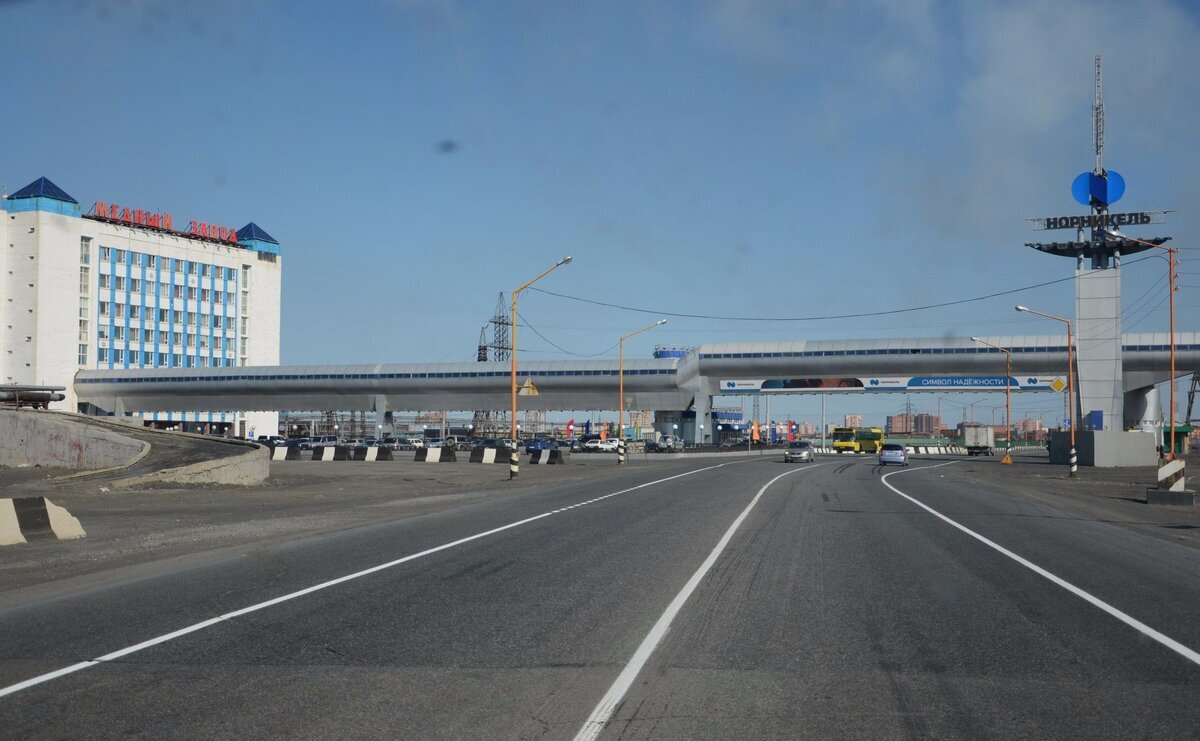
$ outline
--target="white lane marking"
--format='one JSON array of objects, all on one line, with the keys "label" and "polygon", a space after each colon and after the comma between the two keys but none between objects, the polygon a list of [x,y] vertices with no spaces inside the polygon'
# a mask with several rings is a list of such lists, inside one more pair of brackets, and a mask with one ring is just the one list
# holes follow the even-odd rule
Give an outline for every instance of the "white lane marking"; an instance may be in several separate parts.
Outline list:
[{"label": "white lane marking", "polygon": [[736,531],[769,487],[781,478],[791,474],[811,470],[829,464],[817,464],[808,467],[793,469],[775,477],[763,485],[748,505],[737,517],[705,560],[667,607],[641,643],[627,664],[575,736],[575,741],[594,741],[604,729],[643,667],[669,629],[673,620],[728,544]]},{"label": "white lane marking", "polygon": [[899,490],[885,479],[891,476],[902,473],[950,465],[961,461],[953,461],[932,466],[895,471],[881,477],[882,483],[896,493],[942,520],[1075,595],[1097,607],[1196,664],[1200,664],[1200,653],[1152,628],[1104,601],[966,527]]},{"label": "white lane marking", "polygon": [[532,516],[416,553],[314,585],[297,591],[211,618],[112,652],[40,675],[0,689],[0,699],[23,690],[105,662],[114,660],[204,629],[217,624],[387,569],[570,510],[655,485],[725,466],[738,464],[745,461],[732,461],[694,470],[649,482]]}]

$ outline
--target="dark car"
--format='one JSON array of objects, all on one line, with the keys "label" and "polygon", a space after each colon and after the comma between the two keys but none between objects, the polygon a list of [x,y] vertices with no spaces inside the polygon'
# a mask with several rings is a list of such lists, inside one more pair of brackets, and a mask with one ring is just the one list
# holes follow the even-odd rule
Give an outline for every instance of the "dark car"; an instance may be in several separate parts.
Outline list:
[{"label": "dark car", "polygon": [[526,445],[525,450],[528,454],[538,450],[554,450],[558,447],[554,440],[546,438],[537,438],[529,441]]}]

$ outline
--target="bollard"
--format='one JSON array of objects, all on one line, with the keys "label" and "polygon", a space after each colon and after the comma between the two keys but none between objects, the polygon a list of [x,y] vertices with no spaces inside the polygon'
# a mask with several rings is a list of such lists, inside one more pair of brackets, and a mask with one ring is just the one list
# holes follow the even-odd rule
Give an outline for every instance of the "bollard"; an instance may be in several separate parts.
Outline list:
[{"label": "bollard", "polygon": [[517,478],[519,474],[519,452],[516,448],[510,449],[510,475],[509,479],[512,480]]},{"label": "bollard", "polygon": [[626,456],[626,448],[624,439],[619,439],[617,443],[617,465],[624,465]]},{"label": "bollard", "polygon": [[1072,446],[1069,452],[1069,464],[1070,466],[1069,477],[1075,477],[1077,474],[1077,460],[1076,449]]}]

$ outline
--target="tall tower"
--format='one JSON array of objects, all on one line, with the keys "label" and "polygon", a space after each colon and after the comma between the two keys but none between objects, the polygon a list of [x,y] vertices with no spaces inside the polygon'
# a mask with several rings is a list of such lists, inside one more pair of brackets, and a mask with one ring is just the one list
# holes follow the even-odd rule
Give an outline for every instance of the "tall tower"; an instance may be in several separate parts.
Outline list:
[{"label": "tall tower", "polygon": [[[1121,198],[1126,187],[1121,174],[1104,168],[1105,125],[1101,57],[1095,57],[1095,90],[1092,115],[1092,141],[1095,158],[1093,171],[1078,174],[1070,191],[1077,202],[1090,208],[1090,215],[1034,219],[1035,229],[1072,229],[1077,233],[1075,241],[1026,244],[1043,252],[1076,258],[1076,292],[1075,353],[1078,384],[1078,406],[1070,412],[1075,425],[1080,428],[1090,424],[1100,429],[1120,430],[1141,420],[1124,420],[1125,392],[1123,385],[1120,262],[1122,256],[1150,249],[1148,245],[1127,239],[1118,230],[1124,226],[1161,222],[1163,212],[1142,212],[1126,214],[1110,214],[1109,206]],[[1143,241],[1159,244],[1170,238],[1151,238]]]}]

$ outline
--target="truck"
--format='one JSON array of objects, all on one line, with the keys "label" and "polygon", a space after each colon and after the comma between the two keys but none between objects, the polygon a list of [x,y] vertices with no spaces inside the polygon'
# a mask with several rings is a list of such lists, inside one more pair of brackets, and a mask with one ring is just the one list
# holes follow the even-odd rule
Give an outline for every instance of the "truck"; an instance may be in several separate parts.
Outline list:
[{"label": "truck", "polygon": [[964,446],[970,456],[981,455],[994,456],[995,445],[993,428],[982,426],[965,426],[964,431]]}]

